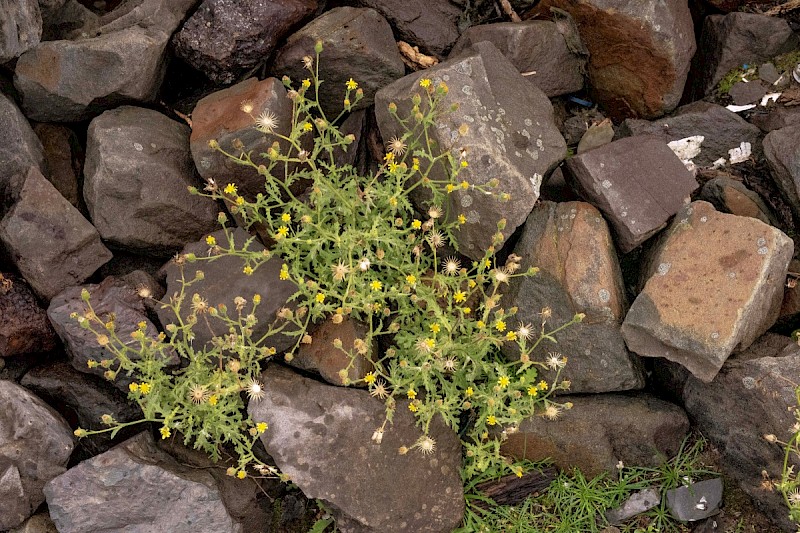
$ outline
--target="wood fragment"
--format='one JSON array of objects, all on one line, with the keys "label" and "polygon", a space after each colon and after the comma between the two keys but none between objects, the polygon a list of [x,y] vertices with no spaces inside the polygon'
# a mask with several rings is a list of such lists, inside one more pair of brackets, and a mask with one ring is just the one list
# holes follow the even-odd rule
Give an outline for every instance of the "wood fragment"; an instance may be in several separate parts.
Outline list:
[{"label": "wood fragment", "polygon": [[508,16],[509,16],[512,22],[519,22],[523,21],[515,11],[508,0],[499,0],[499,3],[503,12]]},{"label": "wood fragment", "polygon": [[514,474],[507,475],[497,480],[484,482],[476,486],[476,489],[500,505],[517,505],[532,495],[537,495],[546,489],[558,475],[557,467],[550,466],[538,471],[529,472],[520,477]]},{"label": "wood fragment", "polygon": [[795,10],[800,9],[800,0],[788,0],[788,1],[761,12],[761,14],[772,16],[784,14]]},{"label": "wood fragment", "polygon": [[432,67],[439,63],[438,59],[435,57],[422,54],[419,50],[417,46],[412,46],[403,41],[398,41],[397,45],[401,55],[401,58],[408,67],[415,71]]}]

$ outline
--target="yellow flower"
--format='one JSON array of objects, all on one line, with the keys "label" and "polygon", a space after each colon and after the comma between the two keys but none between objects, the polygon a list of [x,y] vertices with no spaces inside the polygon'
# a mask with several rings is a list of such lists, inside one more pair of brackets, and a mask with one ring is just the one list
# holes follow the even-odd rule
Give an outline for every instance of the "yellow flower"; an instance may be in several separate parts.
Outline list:
[{"label": "yellow flower", "polygon": [[513,341],[517,340],[517,336],[516,332],[512,331],[510,331],[506,333],[506,340]]},{"label": "yellow flower", "polygon": [[470,279],[468,283],[468,286],[471,288],[475,288],[477,284],[475,281],[475,280]]},{"label": "yellow flower", "polygon": [[378,291],[382,289],[382,282],[377,280],[373,280],[370,284],[371,289],[374,291]]},{"label": "yellow flower", "polygon": [[209,236],[206,237],[206,243],[210,246],[214,246],[217,244],[216,240],[214,236],[209,235]]},{"label": "yellow flower", "polygon": [[289,279],[289,274],[288,270],[284,270],[282,269],[279,274],[280,281],[281,280],[285,280]]},{"label": "yellow flower", "polygon": [[435,334],[438,334],[440,331],[440,325],[436,323],[429,325],[430,330]]},{"label": "yellow flower", "polygon": [[504,321],[502,320],[498,320],[495,324],[494,328],[495,327],[499,332],[505,331],[506,327],[506,325]]},{"label": "yellow flower", "polygon": [[349,98],[345,98],[343,101],[343,103],[345,107],[349,107],[351,104],[351,102]]},{"label": "yellow flower", "polygon": [[160,429],[160,433],[162,437],[162,439],[164,439],[168,438],[171,434],[171,433],[170,429],[166,426],[162,426]]},{"label": "yellow flower", "polygon": [[143,395],[147,395],[151,390],[151,386],[150,384],[145,382],[146,383],[141,383],[139,386],[139,390]]},{"label": "yellow flower", "polygon": [[424,88],[428,88],[431,84],[431,80],[427,78],[424,78],[420,80],[419,85]]},{"label": "yellow flower", "polygon": [[421,222],[420,220],[416,219],[414,219],[411,224],[412,228],[416,230],[421,228],[422,223]]},{"label": "yellow flower", "polygon": [[368,384],[373,384],[376,380],[376,376],[373,372],[369,372],[363,377],[364,381]]},{"label": "yellow flower", "polygon": [[256,424],[256,429],[258,433],[264,433],[268,428],[268,424],[264,422],[260,422]]},{"label": "yellow flower", "polygon": [[302,80],[301,84],[303,88],[308,88],[311,86],[311,82],[310,79],[306,78],[307,79]]},{"label": "yellow flower", "polygon": [[250,265],[246,265],[243,269],[243,273],[246,275],[252,275],[254,271],[253,269]]},{"label": "yellow flower", "polygon": [[464,180],[460,184],[461,188],[465,190],[469,188],[469,186],[468,182]]},{"label": "yellow flower", "polygon": [[467,315],[471,313],[471,308],[467,307],[463,307],[462,310],[463,313]]},{"label": "yellow flower", "polygon": [[419,170],[420,164],[420,163],[418,158],[414,157],[413,159],[412,157],[412,169],[415,170]]},{"label": "yellow flower", "polygon": [[215,393],[215,395],[210,396],[208,402],[211,406],[213,406],[217,405],[218,401],[218,397]]},{"label": "yellow flower", "polygon": [[349,90],[356,90],[358,87],[358,83],[351,78],[346,82],[346,88]]},{"label": "yellow flower", "polygon": [[397,170],[398,166],[395,162],[390,162],[388,165],[389,170],[390,172],[394,172]]},{"label": "yellow flower", "polygon": [[389,152],[385,154],[384,159],[385,161],[390,162],[394,160],[394,154],[395,153]]},{"label": "yellow flower", "polygon": [[237,193],[237,189],[236,185],[232,183],[228,183],[224,189],[223,189],[225,193],[230,195],[234,195]]},{"label": "yellow flower", "polygon": [[474,392],[474,390],[472,387],[468,387],[465,391],[465,395],[466,397],[470,397],[473,396]]},{"label": "yellow flower", "polygon": [[449,194],[455,190],[455,186],[452,184],[447,184],[446,189]]},{"label": "yellow flower", "polygon": [[291,215],[288,213],[283,213],[281,216],[281,218],[282,222],[287,223],[291,222]]},{"label": "yellow flower", "polygon": [[139,389],[139,387],[137,383],[135,382],[129,384],[129,390],[132,392],[137,392]]},{"label": "yellow flower", "polygon": [[408,407],[411,412],[417,412],[418,410],[417,404],[411,403]]},{"label": "yellow flower", "polygon": [[325,297],[326,296],[322,293],[317,293],[315,297],[316,302],[321,304],[324,303]]},{"label": "yellow flower", "polygon": [[239,196],[238,198],[237,196],[235,203],[240,206],[244,204],[245,203],[245,199],[243,197]]},{"label": "yellow flower", "polygon": [[529,386],[527,390],[528,395],[532,397],[536,397],[538,395],[538,391],[536,387],[537,386]]},{"label": "yellow flower", "polygon": [[261,300],[261,296],[259,294],[255,294],[253,297],[253,303],[257,305],[260,304]]},{"label": "yellow flower", "polygon": [[409,389],[407,392],[407,397],[410,399],[415,399],[417,395],[416,391],[413,389]]},{"label": "yellow flower", "polygon": [[491,268],[492,264],[490,259],[487,258],[484,263],[485,267],[487,268]]},{"label": "yellow flower", "polygon": [[462,168],[464,168],[468,167],[468,162],[466,161],[461,161],[460,165],[461,165]]},{"label": "yellow flower", "polygon": [[479,329],[483,329],[485,326],[485,322],[481,320],[477,321],[477,324],[476,324]]},{"label": "yellow flower", "polygon": [[279,227],[277,231],[277,235],[282,238],[287,236],[289,231],[288,227],[284,225],[283,225]]},{"label": "yellow flower", "polygon": [[424,342],[428,349],[431,350],[435,347],[435,340],[430,338],[424,340]]},{"label": "yellow flower", "polygon": [[312,124],[308,122],[305,122],[303,125],[303,130],[307,132],[312,130],[313,128]]},{"label": "yellow flower", "polygon": [[246,472],[247,471],[241,470],[237,472],[236,477],[239,479],[245,479],[247,475]]},{"label": "yellow flower", "polygon": [[417,281],[417,279],[415,275],[411,274],[405,277],[406,281],[406,282],[412,285],[415,285]]},{"label": "yellow flower", "polygon": [[538,384],[538,388],[541,390],[547,390],[549,386],[548,386],[547,382],[543,381],[540,381]]},{"label": "yellow flower", "polygon": [[510,379],[506,376],[501,376],[498,381],[498,385],[502,388],[503,388],[507,387],[510,383]]},{"label": "yellow flower", "polygon": [[495,425],[497,424],[497,420],[495,416],[493,415],[489,415],[487,418],[487,424],[491,426]]},{"label": "yellow flower", "polygon": [[458,291],[454,293],[454,297],[453,298],[456,303],[461,303],[465,301],[466,300],[466,296],[465,292],[461,291]]}]

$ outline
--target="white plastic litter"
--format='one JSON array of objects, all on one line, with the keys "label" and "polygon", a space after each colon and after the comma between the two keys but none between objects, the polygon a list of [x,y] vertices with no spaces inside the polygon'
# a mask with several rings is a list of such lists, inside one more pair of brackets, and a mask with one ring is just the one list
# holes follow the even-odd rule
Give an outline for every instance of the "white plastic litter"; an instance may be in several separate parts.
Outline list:
[{"label": "white plastic litter", "polygon": [[727,162],[728,161],[724,158],[719,158],[712,163],[712,169],[717,169],[723,167]]},{"label": "white plastic litter", "polygon": [[757,106],[754,104],[748,104],[746,105],[740,105],[742,106],[733,105],[725,106],[728,110],[736,113],[744,111],[755,108]]},{"label": "white plastic litter", "polygon": [[704,136],[697,135],[669,142],[668,145],[672,150],[681,160],[687,168],[692,172],[695,168],[695,163],[691,160],[701,152],[701,145],[704,140]]},{"label": "white plastic litter", "polygon": [[779,93],[771,93],[767,94],[763,97],[762,98],[760,104],[761,106],[765,106],[771,101],[776,101],[780,97],[782,93],[777,92]]},{"label": "white plastic litter", "polygon": [[798,63],[798,64],[793,70],[792,75],[795,81],[799,82],[800,84],[800,63]]},{"label": "white plastic litter", "polygon": [[742,142],[739,147],[728,150],[731,164],[735,164],[740,163],[749,159],[751,155],[751,150],[752,148],[750,142]]}]

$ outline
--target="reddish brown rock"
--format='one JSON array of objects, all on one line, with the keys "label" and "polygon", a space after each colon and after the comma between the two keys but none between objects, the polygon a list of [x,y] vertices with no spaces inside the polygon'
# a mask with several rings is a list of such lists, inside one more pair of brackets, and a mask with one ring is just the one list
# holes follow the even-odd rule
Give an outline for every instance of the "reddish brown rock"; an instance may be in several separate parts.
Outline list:
[{"label": "reddish brown rock", "polygon": [[79,179],[81,172],[81,149],[79,141],[75,133],[67,127],[55,124],[37,123],[32,128],[42,143],[47,167],[49,174],[48,179],[56,188],[72,205],[79,207],[80,198],[79,193]]},{"label": "reddish brown rock", "polygon": [[[317,372],[328,382],[337,385],[348,385],[360,380],[375,367],[369,357],[375,357],[377,346],[373,344],[367,354],[359,354],[354,345],[356,339],[364,340],[369,331],[366,325],[346,317],[341,323],[337,324],[330,320],[325,321],[311,332],[313,340],[311,344],[301,344],[293,358],[289,363],[297,368]],[[336,348],[334,344],[335,340],[341,341],[341,348]],[[346,352],[352,352],[352,357]],[[346,373],[343,377],[340,372]]]},{"label": "reddish brown rock", "polygon": [[55,332],[47,318],[46,312],[38,303],[35,296],[25,282],[19,277],[9,273],[0,273],[0,357],[5,357],[53,350],[56,346],[56,339]]},{"label": "reddish brown rock", "polygon": [[733,351],[746,349],[775,322],[779,314],[788,264],[793,252],[793,242],[780,231],[755,219],[719,213],[708,202],[696,201],[679,212],[650,258],[649,278],[644,288],[632,305],[622,326],[623,335],[629,348],[641,356],[662,357],[679,363],[687,368],[701,381],[710,382]]}]

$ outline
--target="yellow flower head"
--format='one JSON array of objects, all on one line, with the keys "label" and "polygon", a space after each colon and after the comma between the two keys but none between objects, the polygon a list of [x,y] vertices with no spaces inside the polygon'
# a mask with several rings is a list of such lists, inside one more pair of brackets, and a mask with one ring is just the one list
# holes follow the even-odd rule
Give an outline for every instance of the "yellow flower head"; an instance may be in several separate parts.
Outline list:
[{"label": "yellow flower head", "polygon": [[495,324],[495,329],[500,332],[505,331],[506,327],[506,323],[502,320],[498,320]]},{"label": "yellow flower head", "polygon": [[160,429],[160,433],[163,440],[164,439],[168,438],[171,434],[171,433],[170,429],[166,426],[162,426]]},{"label": "yellow flower head", "polygon": [[405,277],[406,281],[406,282],[412,285],[415,285],[417,281],[417,279],[415,275],[411,274]]},{"label": "yellow flower head", "polygon": [[506,376],[501,376],[498,380],[498,385],[502,388],[503,388],[507,387],[510,383],[510,379]]},{"label": "yellow flower head", "polygon": [[303,130],[307,132],[312,130],[313,128],[312,124],[308,122],[305,122],[303,125]]},{"label": "yellow flower head", "polygon": [[451,184],[447,184],[446,189],[448,193],[452,193],[455,189],[456,188],[455,185]]},{"label": "yellow flower head", "polygon": [[428,78],[422,78],[419,83],[420,87],[424,88],[428,88],[431,84],[431,80]]},{"label": "yellow flower head", "polygon": [[306,78],[307,79],[302,80],[301,84],[303,88],[308,88],[311,86],[311,82],[310,79]]},{"label": "yellow flower head", "polygon": [[253,269],[250,265],[246,265],[243,269],[243,273],[246,275],[252,275],[254,271]]},{"label": "yellow flower head", "polygon": [[215,393],[215,395],[210,396],[208,402],[211,406],[213,406],[217,405],[218,401],[218,397]]},{"label": "yellow flower head", "polygon": [[407,397],[410,399],[415,399],[417,395],[416,391],[413,389],[409,389],[407,392]]},{"label": "yellow flower head", "polygon": [[411,412],[417,412],[418,410],[418,408],[416,404],[412,403],[410,403],[408,407]]},{"label": "yellow flower head", "polygon": [[483,329],[485,326],[485,322],[481,320],[478,320],[476,326],[477,324],[478,329]]},{"label": "yellow flower head", "polygon": [[245,201],[244,197],[238,196],[236,199],[235,203],[240,206],[244,204],[245,202]]},{"label": "yellow flower head", "polygon": [[148,395],[151,390],[151,386],[150,384],[145,382],[146,383],[141,383],[139,386],[139,391],[144,395]]},{"label": "yellow flower head", "polygon": [[264,422],[260,422],[256,424],[256,429],[258,433],[264,433],[268,428],[268,424]]},{"label": "yellow flower head", "polygon": [[469,186],[468,182],[464,180],[465,181],[461,181],[460,186],[463,190],[465,190],[469,188]]},{"label": "yellow flower head", "polygon": [[369,372],[363,377],[364,381],[368,384],[372,384],[377,380],[376,376],[373,372]]},{"label": "yellow flower head", "polygon": [[135,382],[129,384],[129,390],[132,392],[137,392],[139,389],[139,385]]},{"label": "yellow flower head", "polygon": [[465,391],[465,395],[466,397],[470,397],[473,396],[474,392],[474,390],[472,387],[468,387]]},{"label": "yellow flower head", "polygon": [[547,390],[549,386],[548,386],[547,382],[543,381],[540,381],[538,384],[538,388],[541,390]]},{"label": "yellow flower head", "polygon": [[464,160],[463,162],[462,160],[460,164],[462,168],[464,168],[468,167],[468,162]]},{"label": "yellow flower head", "polygon": [[217,244],[216,240],[214,236],[209,235],[209,236],[206,237],[206,243],[210,246],[214,246]]},{"label": "yellow flower head", "polygon": [[237,194],[237,189],[236,185],[232,183],[228,183],[223,190],[226,194],[233,195]]},{"label": "yellow flower head", "polygon": [[324,303],[325,299],[325,295],[322,293],[317,293],[315,297],[316,302],[320,304]]},{"label": "yellow flower head", "polygon": [[420,163],[418,158],[414,157],[413,159],[412,157],[412,169],[415,170],[419,170],[420,164]]},{"label": "yellow flower head", "polygon": [[237,472],[236,477],[239,479],[245,479],[247,475],[246,472],[247,471],[241,470]]},{"label": "yellow flower head", "polygon": [[497,420],[495,416],[493,415],[489,415],[487,418],[487,424],[491,426],[495,425],[497,424]]},{"label": "yellow flower head", "polygon": [[351,78],[346,82],[346,88],[349,90],[356,90],[358,87],[358,83]]},{"label": "yellow flower head", "polygon": [[420,220],[416,219],[414,219],[411,224],[412,228],[416,230],[421,228],[422,223],[421,222]]},{"label": "yellow flower head", "polygon": [[285,223],[287,223],[291,222],[291,215],[288,213],[283,213],[281,216],[281,221]]},{"label": "yellow flower head", "polygon": [[454,293],[453,300],[457,303],[461,303],[465,301],[466,300],[466,296],[465,292],[462,291],[458,291]]},{"label": "yellow flower head", "polygon": [[287,226],[283,225],[278,228],[277,233],[277,234],[280,238],[285,237],[288,235],[289,230]]},{"label": "yellow flower head", "polygon": [[378,291],[382,289],[382,282],[377,280],[373,280],[370,284],[371,289],[374,291]]},{"label": "yellow flower head", "polygon": [[517,336],[516,332],[512,331],[510,331],[506,333],[506,340],[513,341],[517,340]]},{"label": "yellow flower head", "polygon": [[463,307],[462,310],[462,312],[466,315],[470,314],[471,312],[471,308],[467,307]]},{"label": "yellow flower head", "polygon": [[438,334],[440,331],[440,326],[438,323],[434,323],[429,326],[430,330],[435,334]]},{"label": "yellow flower head", "polygon": [[527,390],[528,395],[532,397],[536,397],[538,394],[538,390],[536,386],[529,386]]}]

